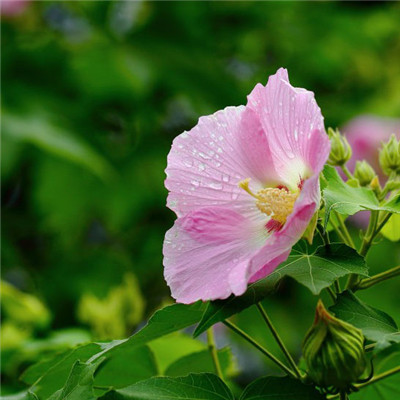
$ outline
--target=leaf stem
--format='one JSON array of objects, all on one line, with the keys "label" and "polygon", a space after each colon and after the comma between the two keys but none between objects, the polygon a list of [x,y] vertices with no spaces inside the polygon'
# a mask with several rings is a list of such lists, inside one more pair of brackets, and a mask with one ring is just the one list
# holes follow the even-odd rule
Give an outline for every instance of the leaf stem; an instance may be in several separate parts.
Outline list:
[{"label": "leaf stem", "polygon": [[355,248],[355,245],[353,240],[343,220],[341,215],[336,211],[334,211],[334,214],[339,222],[340,229],[341,229],[346,240],[345,241],[346,244],[353,248]]},{"label": "leaf stem", "polygon": [[301,373],[297,366],[297,365],[283,342],[269,317],[261,303],[257,303],[256,305],[260,313],[267,325],[275,339],[277,343],[281,349],[296,375],[300,380],[301,378]]},{"label": "leaf stem", "polygon": [[329,285],[327,288],[326,286],[326,289],[328,293],[332,299],[334,303],[336,302],[337,298],[336,294],[335,293]]},{"label": "leaf stem", "polygon": [[222,321],[226,326],[232,330],[256,348],[272,361],[277,365],[284,371],[289,375],[297,379],[296,374],[278,359],[266,349],[257,342],[246,333],[234,324],[228,320]]},{"label": "leaf stem", "polygon": [[214,338],[213,327],[210,327],[207,331],[207,336],[208,348],[210,352],[216,373],[219,378],[223,380],[223,375],[219,360]]},{"label": "leaf stem", "polygon": [[341,168],[344,173],[348,179],[354,179],[353,175],[351,173],[347,167],[345,166],[347,165],[341,165]]},{"label": "leaf stem", "polygon": [[378,375],[377,375],[367,382],[357,385],[355,386],[358,388],[362,388],[371,384],[373,384],[383,379],[393,375],[400,372],[400,366],[396,366],[398,367],[395,367]]},{"label": "leaf stem", "polygon": [[359,290],[366,289],[374,285],[384,281],[386,280],[397,276],[400,275],[400,266],[398,266],[388,270],[375,275],[369,278],[362,279],[354,288],[353,290]]}]

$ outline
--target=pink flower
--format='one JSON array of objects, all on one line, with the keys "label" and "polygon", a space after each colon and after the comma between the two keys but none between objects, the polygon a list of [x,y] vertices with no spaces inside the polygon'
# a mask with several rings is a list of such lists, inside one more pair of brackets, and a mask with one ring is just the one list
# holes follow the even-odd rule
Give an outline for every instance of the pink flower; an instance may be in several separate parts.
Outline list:
[{"label": "pink flower", "polygon": [[323,118],[312,92],[290,86],[286,69],[281,69],[270,78],[266,87],[258,84],[249,96],[247,106],[229,107],[210,116],[202,117],[193,129],[176,137],[168,157],[166,186],[169,191],[167,204],[178,216],[173,227],[166,233],[163,251],[164,255],[165,277],[173,296],[178,302],[189,303],[199,300],[225,299],[232,294],[239,295],[244,293],[248,284],[266,276],[288,257],[292,247],[301,237],[320,203],[319,174],[329,154],[329,140],[324,129]]},{"label": "pink flower", "polygon": [[396,134],[397,138],[400,138],[400,119],[386,118],[370,115],[364,115],[353,119],[348,123],[341,130],[348,140],[352,147],[353,153],[352,157],[348,164],[351,171],[353,171],[357,160],[367,160],[379,175],[381,181],[385,179],[379,165],[379,149],[381,146],[381,142],[385,142],[388,141],[392,133]]},{"label": "pink flower", "polygon": [[30,0],[0,0],[0,5],[1,15],[9,16],[13,16],[18,15],[25,11],[25,10],[27,6],[30,2]]}]

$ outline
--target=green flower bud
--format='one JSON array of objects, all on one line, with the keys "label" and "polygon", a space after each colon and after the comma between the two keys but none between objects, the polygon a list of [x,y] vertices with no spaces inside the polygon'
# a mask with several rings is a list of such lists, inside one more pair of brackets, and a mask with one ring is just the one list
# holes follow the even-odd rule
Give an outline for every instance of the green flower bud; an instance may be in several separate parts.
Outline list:
[{"label": "green flower bud", "polygon": [[382,148],[379,153],[379,162],[382,169],[386,175],[390,175],[392,172],[399,173],[400,171],[400,158],[399,143],[394,134],[392,134],[390,138],[389,142],[383,144]]},{"label": "green flower bud", "polygon": [[375,178],[376,174],[374,170],[370,164],[366,161],[362,161],[357,161],[356,164],[354,172],[354,176],[359,182],[361,186],[368,186],[374,178]]},{"label": "green flower bud", "polygon": [[362,331],[350,324],[336,318],[326,310],[321,300],[319,300],[316,310],[316,314],[314,323],[305,337],[303,344],[303,354],[307,367],[307,373],[314,383],[322,387],[332,387],[342,390],[347,388],[359,378],[366,368],[366,359],[363,345],[364,339]]},{"label": "green flower bud", "polygon": [[330,139],[331,147],[330,155],[329,156],[328,163],[334,166],[342,166],[351,158],[352,154],[352,150],[350,145],[345,137],[341,134],[339,130],[333,130],[332,128],[328,128],[328,135]]}]

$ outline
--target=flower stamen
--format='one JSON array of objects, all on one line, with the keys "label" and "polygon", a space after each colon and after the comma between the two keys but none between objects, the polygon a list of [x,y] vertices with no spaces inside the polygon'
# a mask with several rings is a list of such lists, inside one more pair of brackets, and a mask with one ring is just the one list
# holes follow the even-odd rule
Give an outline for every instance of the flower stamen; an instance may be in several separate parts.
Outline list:
[{"label": "flower stamen", "polygon": [[249,187],[250,178],[247,178],[239,183],[239,186],[257,200],[256,205],[261,212],[269,216],[274,220],[283,225],[286,221],[287,217],[292,213],[295,202],[299,195],[299,191],[295,192],[290,192],[286,187],[264,188],[260,190],[255,194]]}]

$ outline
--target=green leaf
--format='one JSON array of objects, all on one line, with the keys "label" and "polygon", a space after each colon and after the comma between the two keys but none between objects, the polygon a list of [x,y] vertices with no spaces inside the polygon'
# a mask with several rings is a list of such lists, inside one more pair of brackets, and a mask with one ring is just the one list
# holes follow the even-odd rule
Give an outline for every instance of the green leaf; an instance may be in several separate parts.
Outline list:
[{"label": "green leaf", "polygon": [[28,390],[12,395],[0,396],[0,400],[38,400],[38,398],[36,395],[36,394],[29,390]]},{"label": "green leaf", "polygon": [[395,242],[400,240],[400,215],[394,214],[393,214],[389,219],[382,229],[381,232],[383,236],[392,241]]},{"label": "green leaf", "polygon": [[275,290],[274,286],[269,284],[265,278],[252,284],[250,284],[246,292],[242,295],[237,297],[235,296],[231,296],[225,300],[218,300],[210,302],[209,303],[199,323],[194,332],[193,336],[196,337],[198,336],[216,323],[222,321],[262,300]]},{"label": "green leaf", "polygon": [[334,167],[326,165],[323,172],[325,178],[327,182],[327,186],[323,190],[323,196],[325,204],[325,214],[324,227],[326,227],[329,219],[330,213],[334,210],[341,214],[352,215],[362,210],[383,210],[396,213],[400,213],[400,195],[398,195],[387,203],[382,205],[380,205],[373,191],[367,188],[355,188],[348,185],[343,181]]},{"label": "green leaf", "polygon": [[45,399],[63,387],[68,377],[72,367],[77,360],[84,362],[102,349],[98,344],[91,343],[62,353],[42,362],[36,364],[26,370],[23,374],[21,378],[25,383],[33,385],[33,389],[40,399]]},{"label": "green leaf", "polygon": [[49,117],[41,111],[37,111],[27,115],[21,116],[7,112],[3,112],[3,126],[4,134],[9,137],[18,142],[24,142],[32,144],[40,148],[45,151],[72,162],[80,165],[93,173],[103,179],[110,179],[114,174],[113,168],[106,159],[99,154],[80,138],[53,123]]},{"label": "green leaf", "polygon": [[372,307],[363,302],[350,291],[346,291],[338,295],[336,303],[328,309],[334,312],[337,317],[352,324],[361,330],[367,339],[377,342],[376,350],[381,351],[392,343],[395,342],[400,342],[400,334],[396,324],[392,317],[382,311]]},{"label": "green leaf", "polygon": [[[395,374],[385,378],[375,383],[369,385],[350,395],[350,400],[392,400],[400,398],[400,371]],[[374,360],[374,375],[376,376],[392,369],[393,368],[398,368],[400,364],[400,344],[395,344],[378,355],[378,358]]]},{"label": "green leaf", "polygon": [[305,242],[299,242],[293,249],[287,260],[272,272],[266,279],[270,285],[275,285],[285,276],[289,276],[308,288],[314,295],[318,295],[323,289],[331,285],[336,279],[354,273],[368,277],[368,269],[364,259],[353,249],[343,244],[338,244],[334,243],[328,246],[320,246],[313,253]]},{"label": "green leaf", "polygon": [[77,361],[73,366],[67,381],[63,389],[53,396],[52,395],[51,400],[94,400],[96,399],[93,392],[94,374],[97,369],[103,360],[104,359],[100,359],[95,363],[84,363]]},{"label": "green leaf", "polygon": [[269,376],[267,377],[262,377],[254,381],[247,386],[241,395],[240,400],[262,400],[266,399],[271,400],[322,400],[326,398],[321,394],[312,386],[306,385],[295,379],[287,377],[273,377]]},{"label": "green leaf", "polygon": [[109,400],[183,400],[235,400],[229,389],[222,380],[215,375],[208,373],[202,374],[191,374],[187,376],[175,378],[165,377],[156,377],[143,381],[122,389],[114,390],[105,395],[100,399]]},{"label": "green leaf", "polygon": [[[159,338],[149,343],[149,346],[153,352],[160,370],[161,375],[170,375],[164,373],[168,366],[177,360],[192,353],[196,353],[207,349],[206,343],[193,339],[190,335],[179,332],[176,332]],[[186,374],[176,375],[177,376],[181,376]],[[187,371],[190,372],[198,372],[196,371]]]},{"label": "green leaf", "polygon": [[[166,376],[175,377],[184,376],[190,373],[195,373],[214,372],[215,370],[214,364],[210,354],[209,350],[205,350],[187,355],[170,364],[165,373]],[[236,372],[236,368],[231,351],[228,347],[218,350],[218,357],[223,375],[225,377],[234,375]]]},{"label": "green leaf", "polygon": [[105,360],[97,372],[95,378],[95,385],[100,386],[111,386],[115,388],[121,388],[135,383],[141,380],[147,379],[158,374],[157,364],[152,351],[146,346],[139,347],[125,348],[116,347],[111,351],[104,353]]}]

